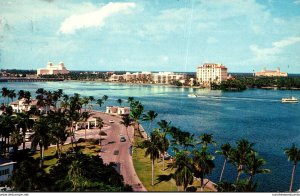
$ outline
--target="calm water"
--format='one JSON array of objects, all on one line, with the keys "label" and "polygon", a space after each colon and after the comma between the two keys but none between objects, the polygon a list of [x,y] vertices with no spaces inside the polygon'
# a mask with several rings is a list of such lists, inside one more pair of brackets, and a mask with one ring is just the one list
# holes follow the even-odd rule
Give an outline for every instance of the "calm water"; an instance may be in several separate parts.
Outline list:
[{"label": "calm water", "polygon": [[[286,156],[283,152],[283,148],[289,147],[294,143],[300,146],[300,104],[283,104],[279,101],[282,97],[293,96],[300,98],[300,91],[259,90],[255,89],[242,92],[227,92],[157,86],[143,85],[133,85],[102,83],[82,82],[55,82],[39,83],[36,82],[32,83],[1,83],[1,87],[18,90],[22,89],[35,92],[37,88],[44,88],[48,90],[56,90],[60,88],[67,94],[79,93],[83,96],[94,96],[98,99],[105,94],[109,96],[109,99],[105,105],[117,105],[116,99],[120,98],[124,99],[124,106],[128,96],[132,96],[142,101],[146,110],[155,110],[158,114],[158,120],[163,119],[171,121],[173,125],[181,127],[184,130],[199,135],[204,132],[213,134],[219,145],[228,142],[234,145],[237,139],[246,138],[251,142],[255,142],[255,149],[266,159],[267,163],[266,168],[272,169],[272,173],[268,175],[258,175],[257,178],[259,185],[258,190],[271,192],[288,190],[292,168],[292,163],[288,162]],[[217,183],[223,161],[223,157],[216,156],[216,168],[210,178]],[[229,165],[225,170],[225,178],[231,180],[235,179],[236,175],[235,169]],[[294,185],[294,190],[300,189],[300,171],[296,170]],[[200,98],[190,98],[186,95],[190,93],[196,93],[202,95]],[[148,128],[148,124],[144,124],[144,128]],[[100,109],[96,105],[93,109]]]}]

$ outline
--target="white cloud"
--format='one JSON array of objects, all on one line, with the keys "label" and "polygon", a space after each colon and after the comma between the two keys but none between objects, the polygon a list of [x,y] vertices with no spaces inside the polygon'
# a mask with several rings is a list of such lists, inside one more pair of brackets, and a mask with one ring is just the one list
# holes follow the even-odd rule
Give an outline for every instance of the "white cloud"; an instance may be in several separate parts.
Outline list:
[{"label": "white cloud", "polygon": [[64,22],[62,23],[59,31],[64,34],[71,34],[75,32],[75,31],[83,28],[96,27],[101,27],[105,25],[105,20],[115,14],[120,13],[127,13],[131,9],[136,7],[135,3],[128,2],[130,3],[109,3],[106,5],[100,8],[95,11],[78,15],[74,15],[64,20]]},{"label": "white cloud", "polygon": [[295,0],[294,3],[296,4],[300,4],[300,0]]},{"label": "white cloud", "polygon": [[272,47],[268,48],[261,48],[256,45],[250,45],[250,49],[254,54],[257,60],[262,60],[275,56],[280,53],[281,53],[284,48],[297,43],[298,42],[300,42],[300,37],[289,37],[289,38],[278,41],[272,43]]}]

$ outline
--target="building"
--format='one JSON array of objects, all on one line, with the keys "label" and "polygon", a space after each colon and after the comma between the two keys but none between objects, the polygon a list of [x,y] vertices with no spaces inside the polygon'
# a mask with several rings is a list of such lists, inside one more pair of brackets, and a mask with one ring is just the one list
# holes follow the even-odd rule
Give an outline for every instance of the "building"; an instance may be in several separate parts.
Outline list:
[{"label": "building", "polygon": [[30,100],[28,103],[24,98],[10,103],[10,105],[12,108],[13,112],[18,113],[22,112],[26,112],[30,110],[32,106],[33,107],[37,107],[38,110],[42,113],[46,113],[50,111],[50,107],[49,106],[39,107],[37,105],[38,100]]},{"label": "building", "polygon": [[146,72],[137,72],[133,73],[127,72],[126,73],[122,75],[118,75],[114,74],[109,78],[109,81],[124,81],[128,82],[145,83],[150,83],[165,84],[169,84],[176,81],[182,81],[186,79],[186,74],[179,74],[171,72],[160,72],[156,73]]},{"label": "building", "polygon": [[119,115],[129,115],[130,113],[130,109],[129,107],[125,107],[111,106],[107,106],[106,109],[106,113],[110,114]]},{"label": "building", "polygon": [[286,77],[289,75],[285,72],[281,72],[279,66],[276,71],[270,70],[266,70],[266,68],[264,68],[264,70],[260,72],[256,72],[255,75],[255,76],[259,76],[272,77],[276,76],[274,77]]},{"label": "building", "polygon": [[69,70],[67,70],[63,62],[61,62],[57,65],[55,65],[51,62],[48,62],[47,67],[48,68],[42,68],[37,70],[37,75],[51,75],[64,74],[68,74],[69,72]]},{"label": "building", "polygon": [[0,157],[0,182],[4,182],[7,181],[12,174],[15,162],[12,161],[4,158],[2,157]]},{"label": "building", "polygon": [[206,63],[201,66],[197,68],[197,81],[201,84],[205,86],[208,86],[212,83],[220,83],[227,80],[227,74],[228,76],[227,69],[224,65],[220,64],[208,63]]}]

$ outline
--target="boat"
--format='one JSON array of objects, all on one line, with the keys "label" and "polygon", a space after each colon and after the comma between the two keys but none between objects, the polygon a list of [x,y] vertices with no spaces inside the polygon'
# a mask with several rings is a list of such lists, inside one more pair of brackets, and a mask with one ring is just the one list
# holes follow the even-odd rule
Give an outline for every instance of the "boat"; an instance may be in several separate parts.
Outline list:
[{"label": "boat", "polygon": [[293,97],[287,98],[282,98],[282,101],[281,99],[282,103],[298,103],[299,102],[297,98],[292,96]]},{"label": "boat", "polygon": [[197,95],[195,94],[188,94],[188,97],[197,97]]}]

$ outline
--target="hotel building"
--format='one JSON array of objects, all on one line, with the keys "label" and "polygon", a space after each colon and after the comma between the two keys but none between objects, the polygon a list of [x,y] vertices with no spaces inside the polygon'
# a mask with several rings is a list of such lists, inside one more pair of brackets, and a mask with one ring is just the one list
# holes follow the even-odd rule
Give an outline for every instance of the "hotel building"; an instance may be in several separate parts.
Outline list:
[{"label": "hotel building", "polygon": [[51,62],[48,62],[47,67],[48,68],[41,68],[37,70],[37,75],[49,75],[64,74],[68,74],[69,72],[69,70],[67,70],[63,62],[61,62],[57,65],[55,65]]},{"label": "hotel building", "polygon": [[285,72],[281,72],[279,66],[276,71],[271,70],[267,70],[264,68],[265,69],[261,72],[257,72],[256,71],[255,76],[259,76],[272,77],[286,77],[289,75]]},{"label": "hotel building", "polygon": [[201,66],[197,68],[197,79],[199,83],[205,86],[209,86],[212,82],[218,83],[218,84],[222,82],[227,80],[228,72],[227,74],[227,69],[224,65],[220,64],[206,63]]}]

